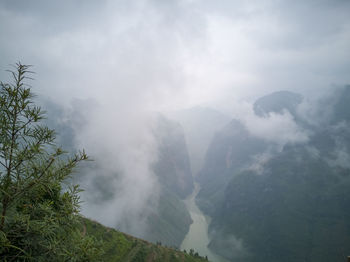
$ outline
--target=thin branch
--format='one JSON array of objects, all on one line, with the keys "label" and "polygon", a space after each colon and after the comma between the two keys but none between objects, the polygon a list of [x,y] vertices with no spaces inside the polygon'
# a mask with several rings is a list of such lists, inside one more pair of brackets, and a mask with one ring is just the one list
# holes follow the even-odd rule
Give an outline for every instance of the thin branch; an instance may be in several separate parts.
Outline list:
[{"label": "thin branch", "polygon": [[49,163],[44,170],[35,180],[30,183],[20,191],[15,194],[12,198],[15,199],[26,191],[33,187],[36,183],[38,183],[43,176],[44,176],[47,171],[51,166],[55,160],[56,159],[52,158],[51,159]]},{"label": "thin branch", "polygon": [[5,169],[9,169],[8,168],[4,163],[0,161],[0,163]]}]

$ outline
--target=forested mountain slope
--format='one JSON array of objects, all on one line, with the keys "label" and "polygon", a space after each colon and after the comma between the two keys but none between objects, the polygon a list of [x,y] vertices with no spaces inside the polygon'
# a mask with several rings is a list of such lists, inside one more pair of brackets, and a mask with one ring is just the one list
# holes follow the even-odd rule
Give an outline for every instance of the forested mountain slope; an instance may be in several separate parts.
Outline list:
[{"label": "forested mountain slope", "polygon": [[273,141],[253,136],[240,121],[234,120],[214,138],[206,156],[206,161],[199,180],[202,188],[197,200],[201,208],[212,217],[210,231],[212,238],[209,248],[234,261],[343,261],[345,255],[350,252],[350,157],[349,86],[337,90],[330,96],[313,104],[314,117],[310,122],[298,112],[298,104],[302,102],[299,95],[290,93],[276,93],[258,100],[254,107],[256,113],[263,117],[269,118],[269,113],[282,114],[286,112],[294,116],[294,123],[303,127],[308,135],[308,140],[298,143],[285,143],[281,149],[270,150],[276,146]]},{"label": "forested mountain slope", "polygon": [[101,248],[104,250],[100,261],[121,262],[142,262],[146,261],[155,262],[191,262],[208,261],[206,258],[200,257],[194,252],[184,253],[169,247],[164,246],[160,243],[156,244],[148,242],[144,240],[136,238],[118,231],[114,229],[106,227],[96,222],[85,218],[81,218],[82,225],[81,228],[82,234],[92,236],[101,242]]}]

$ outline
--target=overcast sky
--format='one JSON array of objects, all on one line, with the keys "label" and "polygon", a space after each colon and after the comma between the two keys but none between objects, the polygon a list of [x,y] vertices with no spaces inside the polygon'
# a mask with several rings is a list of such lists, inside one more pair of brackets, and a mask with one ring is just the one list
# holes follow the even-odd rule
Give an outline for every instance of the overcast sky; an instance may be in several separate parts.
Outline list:
[{"label": "overcast sky", "polygon": [[86,98],[92,97],[100,101],[113,100],[115,105],[139,105],[155,110],[191,106],[196,104],[225,103],[244,97],[256,97],[274,90],[286,89],[306,93],[334,85],[350,84],[350,0],[272,1],[243,1],[181,0],[95,1],[89,0],[37,1],[0,0],[0,33],[1,77],[8,65],[17,61],[35,65],[36,77],[35,85],[40,93],[58,100],[70,101],[72,97]]},{"label": "overcast sky", "polygon": [[0,80],[5,81],[8,74],[4,71],[17,61],[34,65],[35,81],[31,82],[34,92],[59,104],[69,106],[76,117],[81,115],[86,123],[74,127],[78,135],[76,145],[84,149],[105,167],[106,174],[115,174],[116,169],[123,177],[116,182],[110,177],[111,184],[116,184],[117,197],[102,205],[88,205],[83,211],[89,216],[111,226],[122,223],[122,213],[135,218],[135,226],[139,225],[137,219],[150,201],[157,199],[158,185],[150,166],[157,158],[149,112],[179,109],[199,105],[211,105],[237,116],[245,113],[245,124],[257,137],[277,139],[279,143],[307,141],[307,135],[299,129],[290,115],[273,115],[263,121],[254,116],[245,101],[241,107],[234,104],[243,99],[250,101],[260,96],[276,90],[289,90],[313,96],[332,86],[350,84],[350,0],[300,0],[290,1],[266,0],[246,1],[224,0],[62,0],[58,1],[38,0],[0,0]]}]

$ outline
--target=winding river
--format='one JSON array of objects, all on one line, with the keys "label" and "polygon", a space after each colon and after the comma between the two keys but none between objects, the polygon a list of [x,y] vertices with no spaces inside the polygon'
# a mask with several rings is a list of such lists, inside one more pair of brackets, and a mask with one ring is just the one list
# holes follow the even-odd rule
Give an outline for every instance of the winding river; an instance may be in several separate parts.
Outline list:
[{"label": "winding river", "polygon": [[182,243],[180,248],[182,250],[186,249],[188,253],[188,251],[192,248],[202,256],[204,257],[207,256],[210,261],[215,262],[228,262],[227,260],[212,252],[207,246],[210,241],[208,234],[208,227],[210,218],[205,216],[198,207],[195,202],[195,198],[199,192],[200,188],[199,184],[195,183],[195,188],[192,194],[185,200],[185,204],[190,214],[193,221],[191,225],[188,233]]}]

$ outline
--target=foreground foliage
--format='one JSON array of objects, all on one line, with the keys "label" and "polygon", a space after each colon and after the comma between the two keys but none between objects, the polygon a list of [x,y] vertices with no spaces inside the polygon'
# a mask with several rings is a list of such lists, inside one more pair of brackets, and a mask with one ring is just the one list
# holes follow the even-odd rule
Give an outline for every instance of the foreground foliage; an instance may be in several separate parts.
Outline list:
[{"label": "foreground foliage", "polygon": [[102,241],[103,254],[101,256],[102,261],[125,262],[141,262],[145,261],[164,262],[193,262],[208,261],[204,258],[199,256],[193,252],[189,254],[164,246],[163,247],[159,241],[157,245],[131,236],[110,228],[105,227],[98,223],[85,218],[81,218],[82,231],[85,236],[92,236]]},{"label": "foreground foliage", "polygon": [[0,255],[1,261],[152,261],[180,261],[193,262],[206,260],[195,254],[188,254],[135,238],[106,227],[87,219],[83,218],[79,215],[79,186],[70,186],[67,182],[78,163],[88,159],[84,152],[68,157],[63,150],[55,146],[55,132],[39,122],[45,117],[42,110],[33,103],[33,96],[30,87],[26,85],[25,81],[30,73],[29,66],[18,63],[11,72],[14,81],[10,83],[0,82]]},{"label": "foreground foliage", "polygon": [[18,63],[11,72],[13,81],[9,83],[0,82],[0,221],[0,256],[3,261],[95,261],[101,255],[96,242],[93,237],[82,237],[80,230],[78,218],[79,206],[79,186],[68,187],[68,185],[63,188],[63,182],[69,178],[73,170],[79,162],[87,159],[87,155],[83,152],[70,158],[66,156],[62,150],[54,145],[56,132],[39,123],[44,117],[42,110],[33,103],[33,95],[29,86],[24,83],[30,73],[29,66]]}]

